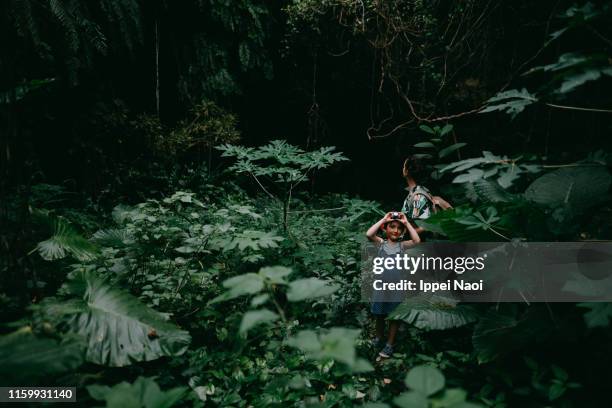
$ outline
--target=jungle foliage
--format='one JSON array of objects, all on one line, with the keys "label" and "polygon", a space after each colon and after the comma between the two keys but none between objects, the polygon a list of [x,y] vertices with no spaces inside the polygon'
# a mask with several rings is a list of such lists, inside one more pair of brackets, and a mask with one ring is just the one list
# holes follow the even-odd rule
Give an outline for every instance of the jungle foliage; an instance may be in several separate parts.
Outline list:
[{"label": "jungle foliage", "polygon": [[393,313],[405,323],[392,358],[380,362],[369,342],[374,330],[367,304],[361,301],[360,249],[368,227],[384,213],[401,206],[401,162],[410,153],[423,158],[427,170],[422,182],[454,205],[418,223],[445,241],[584,241],[612,239],[611,165],[612,2],[298,0],[279,2],[252,0],[137,1],[10,0],[0,5],[0,118],[0,307],[0,385],[77,386],[77,399],[83,406],[136,407],[205,406],[248,406],[491,407],[602,406],[608,401],[612,309],[608,303],[467,305],[439,296],[409,299]]}]

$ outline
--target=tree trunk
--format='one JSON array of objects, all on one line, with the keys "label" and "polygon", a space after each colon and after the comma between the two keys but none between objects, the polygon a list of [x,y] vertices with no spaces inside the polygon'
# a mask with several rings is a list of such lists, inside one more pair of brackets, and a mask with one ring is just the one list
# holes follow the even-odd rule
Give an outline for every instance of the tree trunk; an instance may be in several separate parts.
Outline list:
[{"label": "tree trunk", "polygon": [[159,120],[160,117],[160,96],[159,73],[159,37],[158,20],[156,16],[155,21],[155,61],[156,77],[155,84],[156,90],[155,88],[156,100],[156,111]]}]

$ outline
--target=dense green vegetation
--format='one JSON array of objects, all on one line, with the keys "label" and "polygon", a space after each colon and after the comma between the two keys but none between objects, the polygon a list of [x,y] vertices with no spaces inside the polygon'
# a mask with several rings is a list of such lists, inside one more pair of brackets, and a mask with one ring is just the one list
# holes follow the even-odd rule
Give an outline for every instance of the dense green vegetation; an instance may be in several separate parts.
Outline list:
[{"label": "dense green vegetation", "polygon": [[418,180],[453,204],[453,209],[436,214],[420,225],[451,241],[587,241],[612,239],[612,138],[612,2],[298,0],[281,2],[249,0],[137,1],[9,0],[0,5],[0,166],[0,373],[1,385],[77,386],[77,399],[82,406],[141,407],[198,406],[371,406],[428,407],[603,406],[608,404],[608,372],[612,363],[612,308],[608,303],[466,305],[441,297],[403,304],[395,312],[405,323],[392,358],[380,362],[369,342],[374,330],[367,303],[360,301],[360,250],[367,228],[389,210],[398,210],[404,197],[401,163],[408,154],[419,154],[428,164],[427,178]]}]

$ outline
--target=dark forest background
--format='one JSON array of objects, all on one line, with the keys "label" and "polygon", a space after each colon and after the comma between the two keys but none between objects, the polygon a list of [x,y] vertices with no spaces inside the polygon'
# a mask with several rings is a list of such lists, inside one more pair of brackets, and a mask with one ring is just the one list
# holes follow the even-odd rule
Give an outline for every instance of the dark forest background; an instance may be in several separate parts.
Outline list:
[{"label": "dark forest background", "polygon": [[[189,110],[203,100],[212,100],[236,116],[243,142],[253,146],[278,137],[302,146],[335,145],[351,158],[353,165],[340,169],[332,184],[319,179],[323,191],[336,189],[342,179],[341,190],[376,199],[402,199],[400,165],[422,133],[417,126],[451,115],[456,140],[470,145],[462,150],[464,157],[484,147],[511,155],[527,152],[555,160],[569,154],[579,155],[607,145],[610,115],[536,105],[514,120],[501,114],[453,116],[477,109],[501,90],[524,87],[549,93],[551,87],[544,75],[524,75],[529,69],[556,61],[560,55],[578,50],[586,55],[608,49],[605,18],[564,32],[559,41],[552,41],[551,34],[575,22],[564,14],[572,2],[435,2],[429,5],[407,2],[369,3],[361,12],[359,3],[309,2],[299,5],[260,2],[131,2],[84,4],[77,2],[7,2],[3,7],[2,63],[3,115],[3,168],[6,186],[29,182],[33,176],[55,183],[72,178],[79,188],[95,192],[111,181],[118,164],[154,160],[153,152],[134,128],[133,120],[144,114],[170,129],[189,116]],[[569,105],[606,108],[610,77],[588,82],[561,99]],[[415,117],[404,97],[414,103]],[[190,160],[199,152],[187,151]],[[186,157],[171,157],[177,164]]]},{"label": "dark forest background", "polygon": [[[451,241],[596,241],[612,239],[609,168],[612,162],[612,3],[608,1],[388,0],[318,0],[286,1],[230,0],[147,1],[131,0],[11,0],[0,3],[0,296],[4,374],[12,373],[8,384],[40,384],[36,373],[62,373],[56,384],[77,384],[86,402],[134,397],[133,406],[207,405],[232,406],[319,403],[324,405],[393,404],[400,406],[585,406],[607,402],[607,371],[611,362],[609,304],[469,306],[442,299],[424,309],[403,309],[408,346],[388,365],[367,367],[345,349],[363,355],[370,327],[364,307],[358,303],[357,265],[363,232],[386,211],[399,209],[405,194],[401,166],[407,155],[420,154],[429,169],[420,181],[457,208],[433,218],[427,227]],[[94,330],[68,306],[75,296],[91,306],[103,286],[124,293],[109,300],[122,312],[140,317],[142,325],[110,336],[138,343],[128,352],[94,344]],[[311,304],[293,294],[286,267],[313,293]],[[30,349],[58,353],[66,364],[24,358]],[[154,389],[156,403],[137,400],[138,387]],[[231,292],[231,277],[244,279],[245,293]],[[231,299],[266,292],[254,304]],[[89,345],[68,342],[75,332]],[[280,344],[289,344],[279,356],[269,354]],[[333,284],[353,288],[333,295]],[[253,174],[277,188],[270,193]],[[442,386],[419,388],[419,381],[438,383]],[[126,380],[125,388],[106,387]],[[254,343],[245,333],[256,332]]]}]

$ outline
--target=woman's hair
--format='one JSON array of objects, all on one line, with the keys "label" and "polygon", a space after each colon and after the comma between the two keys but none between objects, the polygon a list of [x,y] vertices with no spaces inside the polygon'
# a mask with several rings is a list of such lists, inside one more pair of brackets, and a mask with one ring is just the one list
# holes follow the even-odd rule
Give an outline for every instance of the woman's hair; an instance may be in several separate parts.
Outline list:
[{"label": "woman's hair", "polygon": [[404,169],[407,169],[410,176],[416,179],[421,177],[425,177],[427,174],[427,167],[425,163],[424,159],[421,158],[415,155],[411,155],[405,159],[404,164]]}]

